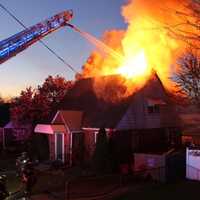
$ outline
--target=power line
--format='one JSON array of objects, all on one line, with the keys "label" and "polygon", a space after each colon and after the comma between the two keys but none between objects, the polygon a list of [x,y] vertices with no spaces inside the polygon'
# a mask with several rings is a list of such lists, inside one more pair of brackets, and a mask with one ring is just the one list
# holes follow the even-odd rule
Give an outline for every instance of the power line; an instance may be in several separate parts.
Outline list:
[{"label": "power line", "polygon": [[[75,69],[60,56],[51,48],[43,41],[40,39],[38,41],[53,54],[62,62],[75,73],[78,73]],[[5,11],[19,24],[24,28],[26,29],[27,28],[19,19],[4,6],[0,3],[0,7]]]}]

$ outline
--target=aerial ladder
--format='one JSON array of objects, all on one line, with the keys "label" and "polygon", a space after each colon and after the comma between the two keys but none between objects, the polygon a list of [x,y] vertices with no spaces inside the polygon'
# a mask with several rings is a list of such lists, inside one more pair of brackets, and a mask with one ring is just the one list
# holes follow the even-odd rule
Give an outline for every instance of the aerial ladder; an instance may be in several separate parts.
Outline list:
[{"label": "aerial ladder", "polygon": [[40,40],[44,37],[52,32],[53,32],[62,27],[65,26],[69,25],[68,22],[72,19],[73,15],[73,14],[72,10],[67,10],[55,15],[52,17],[26,29],[2,41],[0,41],[0,64],[1,64],[16,55],[21,52],[27,48],[31,45]]}]

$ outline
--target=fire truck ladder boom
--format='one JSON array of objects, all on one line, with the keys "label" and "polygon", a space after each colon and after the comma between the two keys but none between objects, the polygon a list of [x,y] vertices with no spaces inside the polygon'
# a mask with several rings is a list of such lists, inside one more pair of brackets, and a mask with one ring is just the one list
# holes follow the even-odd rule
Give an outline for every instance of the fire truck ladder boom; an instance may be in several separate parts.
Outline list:
[{"label": "fire truck ladder boom", "polygon": [[69,21],[71,20],[73,16],[73,12],[71,10],[67,10],[55,15],[52,17],[46,20],[28,28],[27,28],[20,32],[2,41],[0,41],[0,64],[1,64],[16,55],[24,50],[47,35],[56,30],[64,26],[67,26]]}]

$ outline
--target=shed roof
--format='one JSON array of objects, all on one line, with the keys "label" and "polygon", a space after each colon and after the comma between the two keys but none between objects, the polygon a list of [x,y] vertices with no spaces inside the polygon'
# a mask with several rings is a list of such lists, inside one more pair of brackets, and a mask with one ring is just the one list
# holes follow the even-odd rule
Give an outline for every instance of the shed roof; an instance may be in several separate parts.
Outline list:
[{"label": "shed roof", "polygon": [[81,125],[83,112],[81,111],[74,111],[70,110],[72,111],[64,110],[58,110],[58,111],[53,119],[51,123],[54,124],[64,124],[66,126],[72,131],[80,130],[81,129]]},{"label": "shed roof", "polygon": [[56,132],[62,132],[62,133],[66,131],[65,126],[63,125],[45,124],[37,124],[34,130],[34,132],[38,133],[53,134]]}]

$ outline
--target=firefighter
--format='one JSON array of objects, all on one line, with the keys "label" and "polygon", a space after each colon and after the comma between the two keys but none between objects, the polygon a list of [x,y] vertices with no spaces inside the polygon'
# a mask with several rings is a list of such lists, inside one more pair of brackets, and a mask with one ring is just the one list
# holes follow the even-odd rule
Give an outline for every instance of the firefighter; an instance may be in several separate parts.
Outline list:
[{"label": "firefighter", "polygon": [[23,168],[27,167],[26,166],[30,161],[29,156],[28,158],[27,152],[22,152],[21,156],[19,156],[16,160],[17,174],[17,176],[21,176],[21,171],[22,173]]}]

